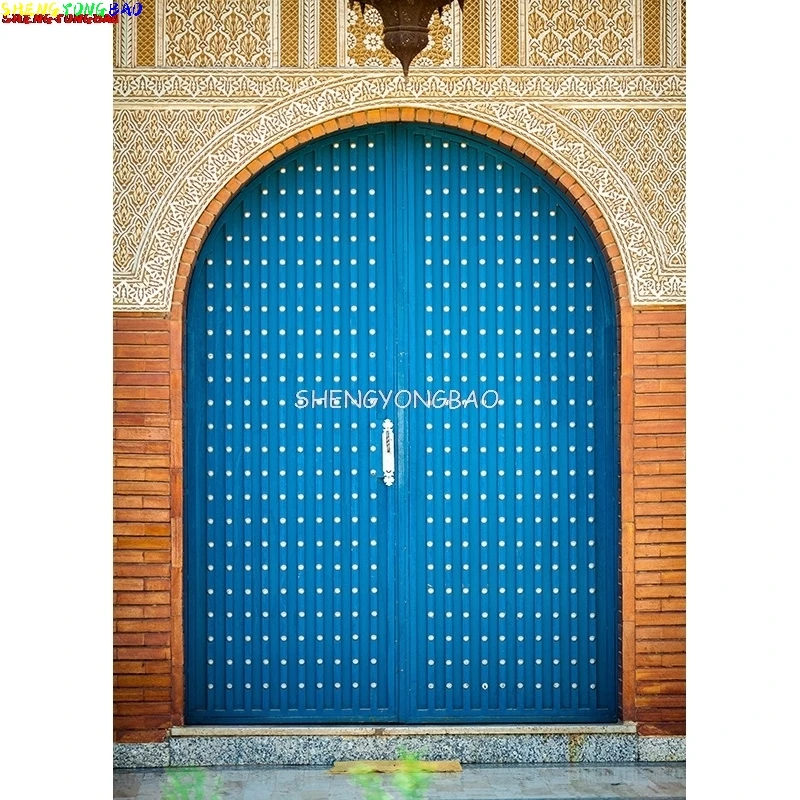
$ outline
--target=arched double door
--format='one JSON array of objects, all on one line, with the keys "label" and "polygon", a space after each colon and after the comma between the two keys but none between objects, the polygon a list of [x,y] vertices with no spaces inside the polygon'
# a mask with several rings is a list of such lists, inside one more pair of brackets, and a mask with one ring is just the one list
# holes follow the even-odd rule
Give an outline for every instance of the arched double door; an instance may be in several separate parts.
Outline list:
[{"label": "arched double door", "polygon": [[217,220],[199,256],[190,286],[186,324],[186,587],[187,721],[196,723],[499,722],[608,721],[618,718],[618,474],[615,313],[607,276],[594,238],[569,201],[538,171],[484,140],[433,126],[392,124],[360,128],[307,144],[274,163],[242,189]]}]

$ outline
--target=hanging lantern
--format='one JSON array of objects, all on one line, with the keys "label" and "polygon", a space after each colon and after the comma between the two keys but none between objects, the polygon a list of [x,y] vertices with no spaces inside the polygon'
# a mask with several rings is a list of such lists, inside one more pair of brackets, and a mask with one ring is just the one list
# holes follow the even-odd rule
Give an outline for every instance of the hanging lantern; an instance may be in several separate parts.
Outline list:
[{"label": "hanging lantern", "polygon": [[[365,5],[372,5],[381,14],[384,29],[383,42],[388,51],[398,58],[407,78],[410,63],[428,44],[430,19],[435,9],[441,17],[443,6],[449,5],[453,0],[358,0],[363,15]],[[464,0],[458,0],[462,10]],[[350,0],[351,8],[355,0]]]}]

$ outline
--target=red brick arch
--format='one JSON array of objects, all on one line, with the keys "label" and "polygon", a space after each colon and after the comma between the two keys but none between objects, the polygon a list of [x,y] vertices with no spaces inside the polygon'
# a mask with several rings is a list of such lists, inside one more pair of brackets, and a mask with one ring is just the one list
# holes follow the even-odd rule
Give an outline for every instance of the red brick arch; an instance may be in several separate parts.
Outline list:
[{"label": "red brick arch", "polygon": [[629,300],[629,289],[619,248],[602,213],[588,192],[577,180],[530,142],[486,123],[457,114],[410,107],[398,107],[350,113],[308,128],[271,147],[231,178],[209,203],[194,226],[181,254],[169,318],[170,336],[170,423],[172,444],[170,457],[172,566],[171,575],[172,657],[172,724],[182,724],[184,704],[183,611],[183,577],[183,380],[182,343],[186,293],[190,275],[206,237],[231,198],[254,176],[283,155],[308,142],[337,131],[385,122],[410,122],[439,124],[484,137],[505,147],[523,160],[543,171],[572,199],[594,233],[602,251],[616,301],[619,343],[620,409],[622,598],[622,717],[627,720],[636,719],[634,584],[634,562],[633,313]]},{"label": "red brick arch", "polygon": [[411,122],[439,124],[484,137],[507,148],[523,160],[543,171],[570,197],[581,212],[600,244],[619,309],[628,305],[629,290],[620,252],[604,216],[592,198],[577,180],[530,142],[494,126],[457,114],[410,107],[397,107],[364,111],[344,115],[301,131],[273,146],[248,164],[222,187],[200,216],[188,238],[181,255],[173,294],[172,317],[183,308],[188,279],[202,245],[217,218],[234,194],[254,176],[283,155],[308,142],[334,132],[384,122]]}]

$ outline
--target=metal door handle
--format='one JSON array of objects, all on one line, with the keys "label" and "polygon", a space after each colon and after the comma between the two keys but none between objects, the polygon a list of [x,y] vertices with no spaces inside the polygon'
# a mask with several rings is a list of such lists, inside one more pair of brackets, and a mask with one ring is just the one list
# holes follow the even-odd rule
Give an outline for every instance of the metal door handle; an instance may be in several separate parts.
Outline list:
[{"label": "metal door handle", "polygon": [[393,423],[388,419],[383,422],[382,431],[382,456],[383,478],[385,485],[390,486],[394,485],[395,475],[395,445],[393,427]]}]

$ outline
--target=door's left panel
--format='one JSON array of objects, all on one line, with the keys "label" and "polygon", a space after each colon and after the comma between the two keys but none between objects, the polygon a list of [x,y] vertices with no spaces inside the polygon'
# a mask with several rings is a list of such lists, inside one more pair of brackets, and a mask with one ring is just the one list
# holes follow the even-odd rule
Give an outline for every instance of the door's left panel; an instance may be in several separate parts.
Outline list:
[{"label": "door's left panel", "polygon": [[396,718],[395,561],[392,496],[381,481],[380,410],[345,400],[345,389],[357,400],[368,390],[391,386],[393,227],[383,211],[392,190],[388,139],[379,132],[331,138],[299,150],[252,180],[220,216],[200,254],[190,288],[186,327],[186,599],[187,719],[188,723],[386,722]]}]

